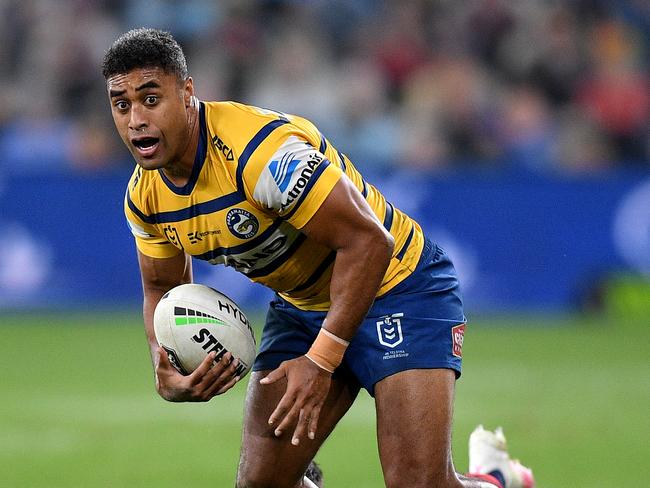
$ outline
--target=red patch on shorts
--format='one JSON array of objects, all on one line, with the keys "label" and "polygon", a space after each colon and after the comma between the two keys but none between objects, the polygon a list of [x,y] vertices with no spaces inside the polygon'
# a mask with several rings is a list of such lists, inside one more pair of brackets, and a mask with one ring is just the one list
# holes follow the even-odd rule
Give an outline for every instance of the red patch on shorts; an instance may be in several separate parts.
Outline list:
[{"label": "red patch on shorts", "polygon": [[465,327],[465,323],[452,327],[452,353],[454,357],[462,358],[462,349],[464,337]]}]

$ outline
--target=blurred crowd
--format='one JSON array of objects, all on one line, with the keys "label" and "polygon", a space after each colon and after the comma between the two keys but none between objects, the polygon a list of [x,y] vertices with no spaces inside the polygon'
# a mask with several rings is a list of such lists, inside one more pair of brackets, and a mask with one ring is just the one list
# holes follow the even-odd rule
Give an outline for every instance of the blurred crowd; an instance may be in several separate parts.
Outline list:
[{"label": "blurred crowd", "polygon": [[100,65],[105,51],[119,34],[133,27],[148,26],[170,30],[184,47],[198,96],[205,100],[234,100],[306,116],[362,169],[381,172],[405,167],[434,172],[461,167],[513,168],[537,172],[594,173],[621,166],[650,167],[650,86],[648,72],[650,40],[650,3],[646,0],[609,1],[603,0],[464,0],[227,0],[0,0],[0,168],[1,172],[50,171],[105,171],[133,164],[113,128]]}]

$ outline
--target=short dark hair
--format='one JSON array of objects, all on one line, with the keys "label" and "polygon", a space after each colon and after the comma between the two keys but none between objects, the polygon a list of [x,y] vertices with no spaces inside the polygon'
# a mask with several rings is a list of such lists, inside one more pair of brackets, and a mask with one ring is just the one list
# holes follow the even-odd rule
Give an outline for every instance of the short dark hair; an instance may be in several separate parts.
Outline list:
[{"label": "short dark hair", "polygon": [[137,28],[129,31],[121,35],[112,45],[105,54],[102,67],[102,72],[106,80],[113,75],[127,73],[134,69],[156,67],[160,68],[166,73],[175,74],[180,81],[187,79],[188,75],[187,63],[181,47],[169,32],[150,28]]}]

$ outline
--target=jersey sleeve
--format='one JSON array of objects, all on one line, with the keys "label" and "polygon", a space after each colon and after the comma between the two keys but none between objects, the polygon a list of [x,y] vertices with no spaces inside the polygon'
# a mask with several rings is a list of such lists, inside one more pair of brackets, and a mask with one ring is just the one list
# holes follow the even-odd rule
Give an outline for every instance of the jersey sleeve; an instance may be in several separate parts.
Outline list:
[{"label": "jersey sleeve", "polygon": [[291,134],[279,147],[267,161],[263,161],[262,167],[257,172],[257,180],[251,187],[254,201],[263,208],[273,211],[297,228],[302,228],[313,217],[342,175],[342,171],[335,165],[330,163],[325,156],[304,139]]},{"label": "jersey sleeve", "polygon": [[165,236],[161,235],[152,224],[146,222],[138,209],[132,201],[127,190],[124,205],[124,209],[127,223],[129,228],[135,239],[137,249],[144,255],[155,258],[167,258],[175,256],[179,254],[181,250],[174,246]]}]

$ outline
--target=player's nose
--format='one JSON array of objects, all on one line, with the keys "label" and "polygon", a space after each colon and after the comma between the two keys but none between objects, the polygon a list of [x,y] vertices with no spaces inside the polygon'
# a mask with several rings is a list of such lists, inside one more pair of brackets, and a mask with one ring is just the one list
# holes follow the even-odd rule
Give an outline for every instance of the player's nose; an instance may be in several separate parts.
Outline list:
[{"label": "player's nose", "polygon": [[145,116],[143,109],[137,105],[133,105],[130,112],[129,129],[136,131],[144,130],[148,126],[148,122]]}]

